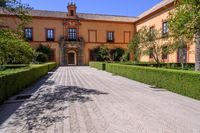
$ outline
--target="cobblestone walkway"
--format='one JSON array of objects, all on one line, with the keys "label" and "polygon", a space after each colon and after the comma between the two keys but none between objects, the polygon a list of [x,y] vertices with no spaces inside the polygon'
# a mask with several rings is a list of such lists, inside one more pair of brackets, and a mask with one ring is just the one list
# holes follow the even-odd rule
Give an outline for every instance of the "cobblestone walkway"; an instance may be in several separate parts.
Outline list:
[{"label": "cobblestone walkway", "polygon": [[60,67],[54,72],[50,73],[51,75],[37,82],[22,93],[32,93],[32,97],[23,103],[7,103],[0,106],[0,132],[3,133],[81,133],[159,133],[200,133],[200,101],[189,98],[167,91],[163,89],[153,88],[147,85],[105,72],[88,67]]}]

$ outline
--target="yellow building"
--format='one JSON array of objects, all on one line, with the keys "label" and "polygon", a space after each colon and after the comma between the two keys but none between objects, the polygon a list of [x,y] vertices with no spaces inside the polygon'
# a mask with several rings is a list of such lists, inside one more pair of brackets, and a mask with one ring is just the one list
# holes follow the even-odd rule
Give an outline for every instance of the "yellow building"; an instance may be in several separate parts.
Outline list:
[{"label": "yellow building", "polygon": [[[28,40],[33,48],[37,48],[41,44],[50,46],[54,54],[51,59],[54,60],[61,65],[87,65],[91,59],[91,50],[101,45],[107,45],[109,49],[121,48],[126,50],[129,42],[137,31],[143,26],[154,26],[154,28],[160,29],[167,28],[167,20],[168,12],[174,8],[173,0],[165,0],[163,1],[137,17],[118,16],[106,15],[94,14],[76,13],[77,6],[73,3],[69,3],[67,9],[69,10],[65,12],[34,10],[30,11],[32,17],[32,21],[24,30],[26,39]],[[0,27],[16,28],[18,20],[15,16],[7,14],[1,11],[0,14],[2,14],[0,18],[5,21],[0,21]],[[194,62],[194,45],[186,48],[186,62]],[[167,59],[163,60],[166,62],[178,62],[178,52],[167,56]],[[141,56],[141,61],[151,61],[152,59],[147,56]]]}]

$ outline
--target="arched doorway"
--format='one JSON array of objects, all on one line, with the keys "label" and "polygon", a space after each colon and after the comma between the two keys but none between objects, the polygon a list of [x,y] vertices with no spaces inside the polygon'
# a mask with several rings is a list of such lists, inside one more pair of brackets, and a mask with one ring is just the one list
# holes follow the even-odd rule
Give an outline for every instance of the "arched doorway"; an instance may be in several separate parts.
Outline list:
[{"label": "arched doorway", "polygon": [[77,65],[77,52],[74,50],[69,50],[67,53],[67,65]]}]

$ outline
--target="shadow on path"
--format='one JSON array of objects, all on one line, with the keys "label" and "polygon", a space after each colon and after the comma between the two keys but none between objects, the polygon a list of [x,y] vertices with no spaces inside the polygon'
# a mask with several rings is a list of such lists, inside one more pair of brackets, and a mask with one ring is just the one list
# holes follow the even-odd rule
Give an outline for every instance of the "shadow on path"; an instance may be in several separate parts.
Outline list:
[{"label": "shadow on path", "polygon": [[0,106],[0,126],[16,111],[23,103],[24,102],[9,103],[10,99],[12,99],[16,98],[17,95],[27,94],[31,94],[31,95],[35,93],[43,84],[47,82],[49,78],[53,75],[53,73],[56,69],[55,70],[49,73],[44,77],[38,80],[36,83],[25,89],[15,96],[12,97],[6,101],[1,105]]},{"label": "shadow on path", "polygon": [[14,109],[13,113],[14,113],[11,120],[8,124],[4,125],[3,128],[9,128],[7,127],[16,128],[23,127],[23,130],[44,130],[56,122],[61,122],[69,117],[64,115],[63,112],[65,110],[69,107],[69,103],[78,102],[84,103],[92,100],[89,95],[102,95],[109,94],[92,89],[89,89],[83,88],[76,86],[54,86],[54,81],[50,80],[43,80],[43,84],[40,88],[35,94],[16,110]]}]

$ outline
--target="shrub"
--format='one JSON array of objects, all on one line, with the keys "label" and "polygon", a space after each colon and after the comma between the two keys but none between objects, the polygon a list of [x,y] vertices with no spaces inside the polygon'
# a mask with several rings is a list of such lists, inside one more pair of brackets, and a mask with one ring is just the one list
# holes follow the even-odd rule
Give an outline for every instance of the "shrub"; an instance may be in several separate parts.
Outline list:
[{"label": "shrub", "polygon": [[89,66],[96,68],[100,70],[105,70],[105,63],[103,62],[89,62]]},{"label": "shrub", "polygon": [[[140,63],[136,62],[131,62],[131,61],[129,62],[120,62],[120,64],[129,65],[143,66],[152,67],[159,67],[173,69],[182,69],[182,64],[180,63],[160,63],[159,65],[155,63],[149,62],[138,62]],[[184,69],[185,70],[194,70],[195,64],[193,63],[183,63]]]},{"label": "shrub", "polygon": [[200,85],[199,87],[200,79],[200,73],[192,71],[179,70],[175,70],[160,68],[146,67],[140,66],[122,65],[120,64],[106,63],[106,68],[105,66],[106,71],[122,76],[138,81],[161,88],[163,88],[168,89],[168,90],[173,92],[200,100]]},{"label": "shrub", "polygon": [[48,55],[45,54],[41,52],[38,52],[37,55],[36,61],[39,62],[47,62],[48,60]]},{"label": "shrub", "polygon": [[27,64],[8,64],[6,65],[0,65],[0,68],[9,69],[14,69],[23,67],[27,67],[29,65]]},{"label": "shrub", "polygon": [[36,61],[40,62],[44,62],[43,63],[48,61],[50,56],[51,56],[52,52],[50,48],[50,47],[42,45],[43,44],[40,44],[36,51],[37,53]]},{"label": "shrub", "polygon": [[110,50],[110,53],[112,57],[113,62],[114,61],[120,61],[125,52],[124,50],[120,48],[115,48],[117,49]]},{"label": "shrub", "polygon": [[15,34],[12,32],[8,30],[5,30],[1,29],[0,32],[0,64],[28,64],[32,61],[33,57],[33,51],[29,44],[23,40],[19,38],[19,35]]},{"label": "shrub", "polygon": [[13,95],[18,93],[41,77],[47,74],[47,72],[51,70],[57,66],[56,63],[46,63],[48,64],[36,65],[30,66],[22,68],[14,69],[12,69],[0,72],[0,102],[2,102],[9,97]]},{"label": "shrub", "polygon": [[122,55],[121,60],[123,62],[125,62],[129,60],[130,53],[128,52],[126,52]]},{"label": "shrub", "polygon": [[111,62],[116,61],[120,61],[122,57],[125,53],[125,51],[121,48],[109,49],[106,45],[102,45],[98,47],[97,47],[92,50],[90,50],[90,60],[93,61],[106,61]]}]

